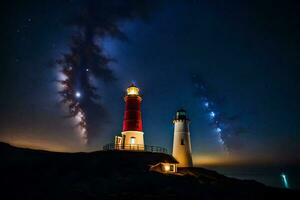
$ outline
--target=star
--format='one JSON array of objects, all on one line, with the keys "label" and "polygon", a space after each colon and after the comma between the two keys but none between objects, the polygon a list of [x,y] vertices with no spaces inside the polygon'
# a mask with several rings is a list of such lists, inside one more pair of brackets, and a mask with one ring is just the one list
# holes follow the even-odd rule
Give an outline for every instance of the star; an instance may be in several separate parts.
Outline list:
[{"label": "star", "polygon": [[81,93],[77,91],[75,94],[76,98],[80,98],[81,97]]}]

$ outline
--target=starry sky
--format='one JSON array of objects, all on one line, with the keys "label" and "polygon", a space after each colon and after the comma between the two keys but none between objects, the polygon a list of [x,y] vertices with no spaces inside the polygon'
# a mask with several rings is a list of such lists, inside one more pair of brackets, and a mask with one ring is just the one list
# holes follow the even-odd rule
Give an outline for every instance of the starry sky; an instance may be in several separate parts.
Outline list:
[{"label": "starry sky", "polygon": [[[0,140],[19,146],[56,151],[91,151],[101,149],[103,145],[112,142],[115,135],[121,132],[124,104],[123,97],[128,86],[133,82],[140,88],[143,98],[142,109],[145,144],[167,147],[171,151],[173,135],[172,119],[179,108],[186,109],[191,121],[191,135],[194,163],[241,162],[295,162],[300,159],[299,80],[299,69],[300,65],[298,57],[300,50],[298,5],[289,1],[278,3],[274,1],[225,1],[165,1],[147,2],[142,6],[124,6],[119,9],[110,5],[109,1],[104,1],[94,8],[106,20],[117,27],[118,37],[112,33],[96,35],[93,42],[103,50],[103,55],[113,59],[107,68],[115,77],[105,81],[106,74],[92,80],[97,88],[96,92],[101,98],[97,101],[105,111],[92,117],[96,125],[88,144],[82,144],[81,139],[71,118],[66,117],[66,108],[60,101],[57,84],[60,74],[56,61],[69,51],[72,37],[78,31],[72,22],[81,11],[87,9],[89,1],[71,0],[55,1],[12,1],[3,3],[2,19],[1,64],[0,69],[1,93]],[[230,127],[232,136],[220,141],[218,127]],[[118,5],[127,2],[114,0],[111,4]],[[212,119],[211,111],[217,115],[218,119]],[[128,15],[130,9],[134,10],[134,16]],[[205,103],[212,105],[209,109],[205,107]],[[200,90],[205,87],[205,94]]]}]

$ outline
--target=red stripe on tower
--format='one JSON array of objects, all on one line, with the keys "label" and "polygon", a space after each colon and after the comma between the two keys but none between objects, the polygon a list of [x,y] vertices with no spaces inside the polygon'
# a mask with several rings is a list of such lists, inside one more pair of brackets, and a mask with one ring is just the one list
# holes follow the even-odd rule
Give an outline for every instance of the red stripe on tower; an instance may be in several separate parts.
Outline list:
[{"label": "red stripe on tower", "polygon": [[133,84],[132,83],[128,89],[127,87],[127,94],[124,98],[125,102],[125,108],[123,124],[123,132],[128,131],[142,131],[142,126],[141,107],[141,103],[142,99],[140,95],[139,94],[139,88],[138,88]]}]

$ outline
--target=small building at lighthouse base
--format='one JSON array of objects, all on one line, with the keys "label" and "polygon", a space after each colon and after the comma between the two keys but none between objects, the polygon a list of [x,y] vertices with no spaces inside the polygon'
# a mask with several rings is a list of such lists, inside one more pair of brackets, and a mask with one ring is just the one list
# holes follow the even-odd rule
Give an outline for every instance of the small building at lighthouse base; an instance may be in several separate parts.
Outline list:
[{"label": "small building at lighthouse base", "polygon": [[140,131],[123,131],[122,133],[121,131],[121,136],[115,136],[115,149],[130,150],[144,150],[144,141],[143,137],[144,133]]}]

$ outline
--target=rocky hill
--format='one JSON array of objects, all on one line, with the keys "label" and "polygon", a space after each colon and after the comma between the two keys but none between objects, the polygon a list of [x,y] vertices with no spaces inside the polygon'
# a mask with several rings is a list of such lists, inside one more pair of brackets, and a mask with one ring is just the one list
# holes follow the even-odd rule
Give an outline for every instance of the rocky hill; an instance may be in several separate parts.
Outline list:
[{"label": "rocky hill", "polygon": [[300,199],[300,195],[299,191],[295,191],[268,187],[255,181],[248,181],[235,179],[226,177],[213,171],[202,168],[182,168],[177,175],[165,174],[149,171],[150,166],[159,162],[164,162],[171,161],[173,157],[165,154],[144,152],[106,151],[101,151],[89,153],[59,153],[17,148],[0,142],[0,177],[1,199],[70,199],[74,200],[81,199],[171,199],[266,199]]}]

